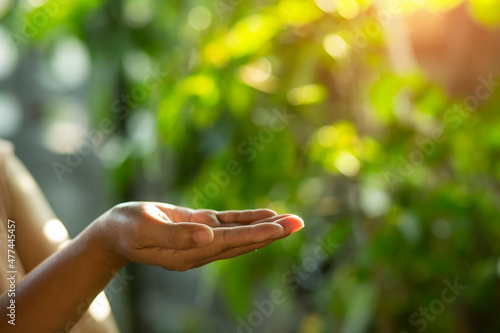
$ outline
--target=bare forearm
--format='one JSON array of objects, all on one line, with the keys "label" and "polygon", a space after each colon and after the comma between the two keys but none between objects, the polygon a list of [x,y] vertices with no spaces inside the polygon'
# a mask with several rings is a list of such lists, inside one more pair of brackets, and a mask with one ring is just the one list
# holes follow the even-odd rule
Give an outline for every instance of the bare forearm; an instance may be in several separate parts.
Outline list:
[{"label": "bare forearm", "polygon": [[98,227],[94,223],[70,243],[67,247],[51,256],[26,276],[16,287],[15,303],[16,307],[16,326],[7,323],[7,307],[11,299],[5,293],[0,299],[0,315],[3,319],[0,323],[0,331],[27,332],[64,332],[83,315],[94,298],[109,282],[117,271],[122,268],[123,264],[115,263],[105,256],[95,238]]},{"label": "bare forearm", "polygon": [[[31,272],[19,285],[17,289],[16,312],[20,314],[16,319],[16,327],[9,327],[6,320],[0,322],[0,331],[25,332],[41,333],[67,331],[67,324],[75,322],[82,316],[92,301],[118,271],[128,262],[135,262],[163,267],[168,270],[177,270],[182,271],[201,266],[213,261],[231,258],[264,247],[279,239],[287,236],[303,227],[303,220],[290,214],[278,215],[269,209],[218,212],[211,210],[194,210],[161,203],[131,202],[116,206],[104,214],[66,247],[45,261]],[[5,318],[9,298],[5,295],[0,298],[0,318]]]}]

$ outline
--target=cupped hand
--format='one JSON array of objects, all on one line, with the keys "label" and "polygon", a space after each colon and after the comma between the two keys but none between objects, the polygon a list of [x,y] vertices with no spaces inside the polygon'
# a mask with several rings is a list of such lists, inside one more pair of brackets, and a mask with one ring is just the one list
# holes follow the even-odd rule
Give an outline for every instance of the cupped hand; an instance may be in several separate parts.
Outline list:
[{"label": "cupped hand", "polygon": [[234,211],[217,211],[205,209],[195,210],[162,203],[144,202],[132,202],[116,206],[98,219],[98,232],[99,244],[103,249],[106,256],[121,265],[131,262],[160,266],[168,270],[182,271],[201,266],[216,260],[231,258],[264,247],[301,229],[304,225],[302,219],[294,215],[277,215],[273,210],[265,209]]}]

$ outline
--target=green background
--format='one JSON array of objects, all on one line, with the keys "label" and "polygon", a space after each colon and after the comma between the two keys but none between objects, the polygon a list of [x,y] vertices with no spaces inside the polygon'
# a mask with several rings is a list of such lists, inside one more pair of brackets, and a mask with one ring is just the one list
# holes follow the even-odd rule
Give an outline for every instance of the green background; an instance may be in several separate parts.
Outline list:
[{"label": "green background", "polygon": [[[51,76],[42,70],[71,56],[66,47],[87,59],[84,84],[39,97],[37,121],[47,124],[81,119],[72,113],[56,112],[53,100],[71,98],[85,107],[86,128],[104,135],[95,152],[107,170],[101,187],[111,189],[113,201],[153,200],[194,207],[207,207],[219,210],[270,207],[278,212],[302,215],[307,227],[288,239],[240,258],[213,263],[193,277],[200,286],[191,302],[176,310],[175,323],[162,321],[162,314],[174,311],[160,299],[173,297],[167,289],[154,303],[142,294],[149,288],[154,294],[161,282],[150,282],[146,276],[168,274],[134,265],[129,269],[138,278],[129,296],[116,305],[123,332],[236,332],[244,320],[256,332],[419,332],[494,332],[500,330],[499,260],[500,226],[498,222],[500,162],[499,97],[496,93],[475,112],[469,112],[463,98],[451,99],[418,69],[394,71],[386,50],[388,42],[381,25],[376,15],[389,4],[360,0],[336,1],[336,9],[327,1],[283,0],[226,1],[176,0],[50,0],[38,9],[24,1],[7,4],[0,24],[15,42],[21,59],[33,59],[30,77]],[[496,1],[474,0],[468,8],[486,25],[498,23],[500,10]],[[267,317],[254,302],[268,304],[274,289],[285,299]],[[468,287],[450,302],[444,304],[442,293],[453,280]],[[460,1],[427,1],[430,10],[443,10],[458,5]],[[431,305],[437,313],[425,322],[411,315]],[[271,128],[277,112],[291,115],[279,130]],[[320,244],[333,243],[327,256],[318,256]],[[101,121],[110,119],[114,130],[101,133]],[[404,11],[412,12],[417,5],[403,1]],[[229,165],[238,165],[234,175],[225,174]],[[65,164],[64,154],[55,161]]]}]

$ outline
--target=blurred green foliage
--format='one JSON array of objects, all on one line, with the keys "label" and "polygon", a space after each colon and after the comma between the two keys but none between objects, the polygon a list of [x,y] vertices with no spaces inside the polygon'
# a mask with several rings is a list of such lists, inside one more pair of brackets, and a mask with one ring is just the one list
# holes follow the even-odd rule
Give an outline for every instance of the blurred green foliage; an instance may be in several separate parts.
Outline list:
[{"label": "blurred green foliage", "polygon": [[[389,2],[372,4],[370,0],[286,0],[224,1],[94,0],[50,0],[38,9],[18,4],[2,20],[19,38],[21,50],[49,56],[60,39],[74,37],[83,42],[93,60],[87,97],[94,122],[111,117],[117,126],[114,135],[125,154],[118,154],[111,165],[115,186],[124,199],[132,199],[137,184],[144,181],[161,186],[166,201],[179,204],[224,210],[267,206],[281,213],[297,213],[306,220],[305,230],[256,254],[214,264],[204,273],[204,286],[222,298],[225,310],[234,317],[235,327],[257,309],[254,303],[270,299],[272,290],[281,290],[287,299],[255,332],[415,332],[422,328],[429,332],[491,332],[500,330],[498,278],[499,274],[500,226],[498,222],[500,162],[499,98],[497,93],[472,114],[462,100],[452,101],[418,71],[394,72],[388,59],[382,25],[374,18]],[[440,298],[447,282],[457,280],[468,288],[425,326],[411,315]],[[194,308],[184,319],[186,332],[219,332],[217,319]],[[469,9],[487,24],[499,23],[500,10],[497,0],[471,0]],[[329,240],[339,245],[323,260],[317,260],[313,270],[308,266],[320,243]],[[425,4],[432,10],[444,10],[457,5],[462,1],[435,0]],[[42,12],[50,16],[46,24],[32,27],[32,36],[26,36],[26,23],[39,21]],[[145,86],[144,79],[151,79],[151,71],[168,75],[156,75],[159,85]],[[375,22],[379,27],[370,36],[356,34]],[[403,1],[401,10],[411,12],[420,1]],[[276,112],[291,115],[277,130]],[[133,126],[152,116],[155,124],[150,127]]]}]

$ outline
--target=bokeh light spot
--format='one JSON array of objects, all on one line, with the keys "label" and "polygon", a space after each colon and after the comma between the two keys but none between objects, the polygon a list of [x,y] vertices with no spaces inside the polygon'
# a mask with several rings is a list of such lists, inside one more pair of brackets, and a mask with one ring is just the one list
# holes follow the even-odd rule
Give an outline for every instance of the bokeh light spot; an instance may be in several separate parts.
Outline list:
[{"label": "bokeh light spot", "polygon": [[360,163],[356,157],[347,151],[341,151],[335,159],[334,164],[337,169],[344,175],[348,177],[353,177],[357,175],[360,169]]},{"label": "bokeh light spot", "polygon": [[108,301],[104,293],[105,292],[101,292],[95,299],[92,303],[89,308],[89,312],[92,317],[98,322],[102,322],[102,321],[106,320],[111,313],[111,309]]},{"label": "bokeh light spot", "polygon": [[81,125],[77,123],[66,121],[61,121],[50,124],[46,130],[44,140],[45,138],[45,144],[48,149],[54,153],[59,154],[70,154],[75,152],[80,146],[84,138],[85,128]]},{"label": "bokeh light spot", "polygon": [[[7,78],[11,75],[14,69],[18,59],[18,54],[11,43],[9,35],[7,31],[0,25],[0,80]],[[1,13],[1,7],[0,10]]]},{"label": "bokeh light spot", "polygon": [[62,223],[62,222],[56,219],[52,219],[48,221],[47,221],[43,228],[43,232],[46,237],[52,242],[54,243],[58,243],[67,240],[68,236],[67,230],[66,229]]},{"label": "bokeh light spot", "polygon": [[77,39],[72,37],[69,37],[62,40],[56,45],[50,64],[54,77],[63,85],[69,88],[77,88],[85,83],[90,73],[90,56],[87,49],[83,43]]},{"label": "bokeh light spot", "polygon": [[323,46],[326,52],[330,55],[337,60],[340,60],[344,58],[349,54],[350,48],[346,41],[341,37],[337,34],[333,33],[326,36],[323,41]]},{"label": "bokeh light spot", "polygon": [[333,13],[337,8],[337,0],[314,0],[315,4],[323,11],[327,13]]},{"label": "bokeh light spot", "polygon": [[28,0],[29,4],[35,8],[37,8],[41,7],[47,3],[49,1],[47,0]]},{"label": "bokeh light spot", "polygon": [[352,19],[356,18],[360,11],[360,7],[358,3],[354,0],[339,0],[338,3],[337,10],[340,16],[341,16],[346,19]]},{"label": "bokeh light spot", "polygon": [[23,116],[21,104],[20,103],[15,96],[5,93],[0,93],[0,137],[9,137],[15,134],[18,130],[21,124]]},{"label": "bokeh light spot", "polygon": [[319,102],[323,100],[326,94],[324,87],[320,85],[316,84],[311,84],[291,89],[287,95],[287,98],[290,104],[298,106],[299,105],[305,105],[314,104]]},{"label": "bokeh light spot", "polygon": [[189,13],[188,18],[189,25],[190,24],[194,29],[199,30],[204,30],[208,28],[212,22],[212,15],[211,13],[207,8],[203,6],[193,8]]},{"label": "bokeh light spot", "polygon": [[123,15],[124,21],[129,25],[133,27],[142,27],[151,22],[154,16],[154,11],[152,2],[149,0],[133,0],[131,1],[126,1],[124,6]]},{"label": "bokeh light spot", "polygon": [[324,126],[318,131],[317,138],[319,144],[325,147],[332,147],[337,143],[339,136],[339,134],[337,130],[332,126]]},{"label": "bokeh light spot", "polygon": [[391,205],[391,200],[387,193],[383,189],[376,187],[363,187],[361,190],[360,201],[360,205],[364,213],[369,217],[373,218],[383,216],[390,209]]}]

